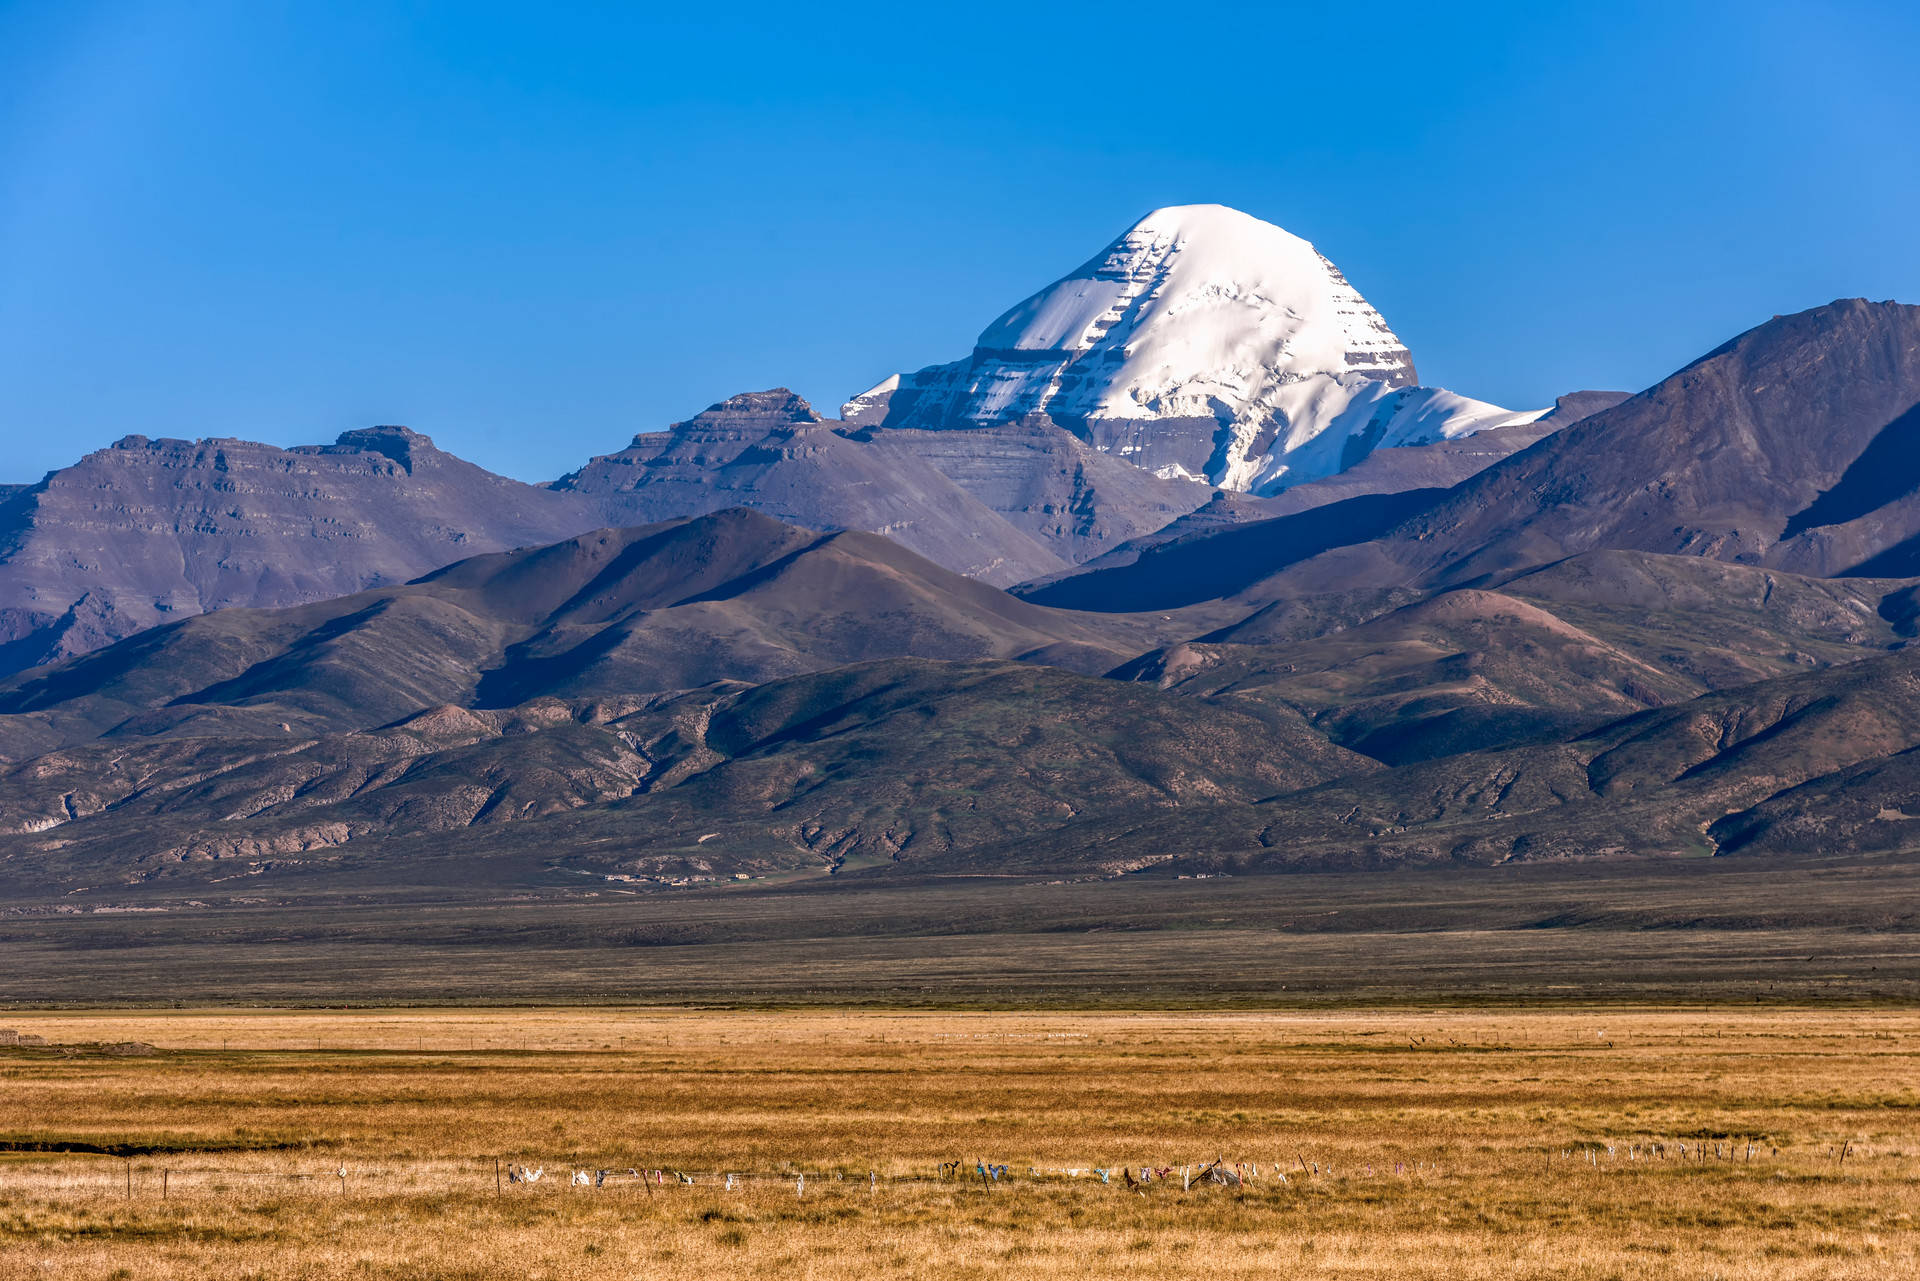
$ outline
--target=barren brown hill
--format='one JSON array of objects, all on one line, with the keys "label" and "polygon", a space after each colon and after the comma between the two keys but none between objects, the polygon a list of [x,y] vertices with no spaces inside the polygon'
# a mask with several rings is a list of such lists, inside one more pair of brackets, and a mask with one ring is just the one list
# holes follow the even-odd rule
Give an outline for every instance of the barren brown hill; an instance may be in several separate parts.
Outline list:
[{"label": "barren brown hill", "polygon": [[1854,573],[1904,577],[1908,542],[1920,531],[1920,476],[1912,467],[1920,421],[1920,307],[1849,300],[1768,321],[1636,396],[1567,427],[1451,488],[1356,497],[1255,524],[1177,539],[1145,550],[1133,564],[1042,583],[1023,593],[1036,601],[1079,608],[1165,609],[1217,597],[1255,604],[1333,591],[1402,586],[1498,585],[1515,575],[1585,551],[1607,549],[1691,555],[1818,576]]},{"label": "barren brown hill", "polygon": [[904,655],[957,659],[1025,657],[1099,672],[1166,636],[1173,621],[1073,615],[1038,607],[930,564],[883,538],[858,533],[818,534],[740,509],[632,530],[598,531],[546,547],[471,559],[410,584],[282,610],[227,610],[154,629],[101,651],[0,681],[0,757],[16,760],[103,734],[321,735],[379,726],[441,704],[506,706],[540,696],[664,691],[724,680],[759,681],[848,662]]}]

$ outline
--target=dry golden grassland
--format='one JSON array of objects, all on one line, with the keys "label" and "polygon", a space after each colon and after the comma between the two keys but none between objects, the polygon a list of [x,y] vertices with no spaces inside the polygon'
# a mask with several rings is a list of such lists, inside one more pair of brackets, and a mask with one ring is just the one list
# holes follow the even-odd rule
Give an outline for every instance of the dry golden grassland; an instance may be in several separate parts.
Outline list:
[{"label": "dry golden grassland", "polygon": [[[0,1049],[0,1140],[145,1149],[134,1157],[19,1151],[0,1156],[0,1276],[45,1278],[436,1277],[472,1278],[986,1276],[1873,1277],[1920,1276],[1920,1015],[1909,1011],[1611,1009],[1584,1011],[1002,1014],[574,1010],[30,1013],[0,1021],[59,1043],[145,1040],[164,1052],[136,1058]],[[1259,1165],[1244,1188],[1155,1183],[1142,1194],[1086,1176],[1030,1179],[1028,1167],[1189,1166],[1216,1157]],[[570,1187],[572,1170],[634,1167],[694,1171],[693,1185]],[[942,1160],[1006,1162],[1011,1174],[995,1187],[929,1181]],[[495,1160],[545,1167],[542,1182],[496,1192]],[[761,1173],[729,1193],[714,1172]]]}]

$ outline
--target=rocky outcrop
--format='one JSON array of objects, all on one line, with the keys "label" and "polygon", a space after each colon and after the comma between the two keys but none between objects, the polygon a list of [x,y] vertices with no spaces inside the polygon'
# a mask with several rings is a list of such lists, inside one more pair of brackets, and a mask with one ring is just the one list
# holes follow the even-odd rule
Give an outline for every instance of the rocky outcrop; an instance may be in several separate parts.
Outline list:
[{"label": "rocky outcrop", "polygon": [[948,568],[1000,586],[1060,568],[1068,562],[973,496],[911,450],[886,442],[851,439],[841,424],[825,422],[803,399],[784,389],[734,396],[665,431],[639,434],[626,450],[597,458],[554,484],[555,491],[585,500],[608,525],[636,525],[744,506],[811,529],[851,529],[880,533]]}]

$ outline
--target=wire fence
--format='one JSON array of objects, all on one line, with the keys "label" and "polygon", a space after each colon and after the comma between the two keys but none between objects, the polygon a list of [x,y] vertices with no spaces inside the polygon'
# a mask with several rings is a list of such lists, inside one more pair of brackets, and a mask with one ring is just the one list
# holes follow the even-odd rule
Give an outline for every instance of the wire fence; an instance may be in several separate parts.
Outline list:
[{"label": "wire fence", "polygon": [[1258,1159],[1213,1158],[1183,1161],[1037,1165],[977,1158],[864,1170],[799,1164],[682,1166],[514,1156],[383,1161],[298,1155],[240,1163],[192,1153],[126,1157],[68,1152],[16,1152],[0,1169],[0,1189],[43,1196],[163,1201],[240,1196],[394,1197],[452,1193],[524,1197],[550,1194],[660,1196],[689,1192],[787,1191],[798,1198],[830,1192],[946,1187],[992,1193],[1040,1186],[1102,1188],[1138,1193],[1329,1188],[1353,1184],[1541,1173],[1548,1177],[1666,1171],[1845,1173],[1862,1170],[1873,1155],[1849,1139],[1786,1153],[1762,1138],[1585,1140],[1527,1151],[1426,1153],[1300,1151]]}]

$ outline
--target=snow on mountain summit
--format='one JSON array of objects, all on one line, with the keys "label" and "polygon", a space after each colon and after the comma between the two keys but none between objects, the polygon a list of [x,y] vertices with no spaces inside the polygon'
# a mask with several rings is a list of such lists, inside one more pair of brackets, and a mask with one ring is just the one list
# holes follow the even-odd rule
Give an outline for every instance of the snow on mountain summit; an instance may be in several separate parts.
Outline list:
[{"label": "snow on mountain summit", "polygon": [[891,426],[978,426],[1044,414],[1104,448],[1161,474],[1203,479],[1223,487],[1268,492],[1344,470],[1376,447],[1430,442],[1531,416],[1417,386],[1412,357],[1382,317],[1311,243],[1271,224],[1222,205],[1186,205],[1154,210],[1077,270],[1011,308],[983,331],[970,358],[890,379],[847,403],[848,419]]},{"label": "snow on mountain summit", "polygon": [[1350,368],[1398,385],[1415,382],[1411,357],[1381,317],[1309,242],[1223,205],[1193,205],[1155,210],[1079,270],[1011,309],[983,332],[977,345],[982,349],[1122,358],[1116,377],[1103,383],[1088,408],[1110,412],[1147,407],[1163,415],[1205,412],[1214,396],[1243,400],[1259,396],[1264,375]]}]

